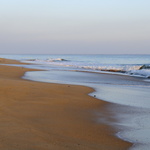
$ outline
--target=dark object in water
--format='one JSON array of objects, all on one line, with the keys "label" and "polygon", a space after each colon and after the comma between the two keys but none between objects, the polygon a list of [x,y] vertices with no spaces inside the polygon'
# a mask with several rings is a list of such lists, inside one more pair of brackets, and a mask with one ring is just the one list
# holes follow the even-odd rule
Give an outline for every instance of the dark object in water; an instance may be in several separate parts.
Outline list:
[{"label": "dark object in water", "polygon": [[140,67],[139,70],[144,69],[150,69],[150,65],[144,65]]},{"label": "dark object in water", "polygon": [[96,97],[96,95],[93,96]]},{"label": "dark object in water", "polygon": [[124,73],[127,71],[120,70],[116,70],[118,69],[114,70],[116,69],[101,69],[101,71],[113,72]]}]

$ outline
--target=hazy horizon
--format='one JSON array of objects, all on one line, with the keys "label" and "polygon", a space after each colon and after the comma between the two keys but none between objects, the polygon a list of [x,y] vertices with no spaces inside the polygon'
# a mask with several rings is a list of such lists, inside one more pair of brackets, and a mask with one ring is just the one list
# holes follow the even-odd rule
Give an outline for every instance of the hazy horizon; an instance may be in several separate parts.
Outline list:
[{"label": "hazy horizon", "polygon": [[0,10],[1,17],[0,32],[0,54],[63,54],[150,54],[150,1],[146,0],[121,1],[117,0],[107,0],[103,1],[97,0],[89,1],[91,0],[78,0],[74,1],[62,0],[42,0],[44,1],[36,0],[37,1],[31,0],[22,1],[16,0],[12,1],[10,0],[1,1]]},{"label": "hazy horizon", "polygon": [[9,53],[0,53],[0,55],[150,55],[150,53],[45,53],[47,52],[41,53],[36,53],[38,52],[32,53],[33,52],[29,53],[22,53],[24,52],[18,53],[14,53],[16,52],[12,53],[8,52]]}]

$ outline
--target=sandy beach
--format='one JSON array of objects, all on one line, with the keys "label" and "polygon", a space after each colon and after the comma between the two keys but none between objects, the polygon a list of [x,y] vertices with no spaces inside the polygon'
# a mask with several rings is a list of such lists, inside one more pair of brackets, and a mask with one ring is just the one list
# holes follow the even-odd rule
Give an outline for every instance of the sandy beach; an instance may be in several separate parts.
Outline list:
[{"label": "sandy beach", "polygon": [[[0,149],[3,150],[127,150],[131,145],[131,144],[121,140],[114,136],[116,131],[111,127],[105,124],[96,122],[99,116],[96,114],[111,115],[106,112],[105,106],[110,104],[99,100],[93,97],[87,95],[94,90],[88,87],[71,85],[56,84],[44,83],[29,81],[21,79],[26,71],[36,71],[33,69],[25,69],[27,68],[0,65],[0,126]],[[1,64],[18,64],[21,63],[16,61],[5,59],[0,59]]]}]

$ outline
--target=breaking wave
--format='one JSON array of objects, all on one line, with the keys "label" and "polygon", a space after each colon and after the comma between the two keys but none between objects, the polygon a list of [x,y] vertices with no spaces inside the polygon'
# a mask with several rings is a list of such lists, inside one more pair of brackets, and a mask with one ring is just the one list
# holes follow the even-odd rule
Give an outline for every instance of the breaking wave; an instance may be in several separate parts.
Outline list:
[{"label": "breaking wave", "polygon": [[76,61],[71,61],[61,58],[49,58],[44,60],[40,59],[33,59],[27,60],[27,62],[32,63],[44,64],[48,64],[57,66],[62,67],[67,67],[71,68],[75,70],[86,71],[94,71],[99,72],[99,71],[103,72],[116,73],[120,73],[133,76],[137,76],[146,78],[150,78],[150,64],[143,64],[145,65],[139,64],[104,64],[96,63],[92,64],[88,62]]},{"label": "breaking wave", "polygon": [[37,63],[40,62],[38,63],[42,62],[44,63],[45,62],[55,62],[68,61],[68,60],[61,58],[52,59],[54,58],[49,58],[45,60],[39,59],[29,59],[25,61],[32,61],[36,63]]},{"label": "breaking wave", "polygon": [[46,60],[48,62],[58,62],[65,61],[69,61],[67,60],[62,58],[58,58],[54,59],[51,58]]}]

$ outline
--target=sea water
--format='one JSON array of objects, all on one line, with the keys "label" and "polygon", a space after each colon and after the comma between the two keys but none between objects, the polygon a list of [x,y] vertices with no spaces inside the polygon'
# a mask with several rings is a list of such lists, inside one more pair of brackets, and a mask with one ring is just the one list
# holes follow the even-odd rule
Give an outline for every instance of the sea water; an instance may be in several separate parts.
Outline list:
[{"label": "sea water", "polygon": [[141,66],[146,65],[150,66],[150,55],[0,55],[0,57],[4,57],[5,58],[21,60],[22,61],[32,63],[45,65],[43,67],[47,66],[48,69],[53,68],[62,70],[64,68],[70,70],[89,71],[97,72],[104,71],[112,72],[123,73],[130,75],[140,76],[146,78],[150,76],[150,68],[148,69],[140,69]]},{"label": "sea water", "polygon": [[[115,135],[124,140],[134,143],[130,150],[148,150],[150,146],[150,121],[149,117],[150,113],[150,78],[150,67],[149,69],[150,61],[150,55],[0,55],[0,57],[19,60],[25,62],[32,63],[32,65],[24,65],[24,67],[36,68],[46,70],[48,71],[44,71],[28,72],[24,74],[24,79],[39,81],[44,82],[70,84],[83,85],[93,87],[96,91],[90,94],[92,96],[96,95],[96,98],[98,98],[112,103],[108,106],[108,111],[112,113],[115,118],[117,118],[115,122],[110,122],[105,119],[106,123],[110,124],[118,129],[118,133]],[[143,65],[147,66],[146,68],[142,68]],[[101,118],[96,121],[100,122]]]}]

